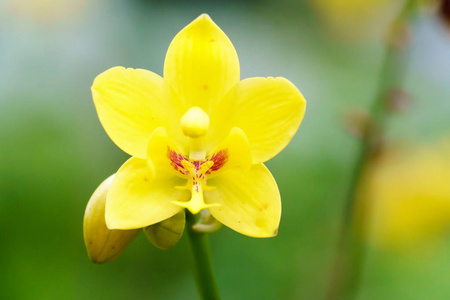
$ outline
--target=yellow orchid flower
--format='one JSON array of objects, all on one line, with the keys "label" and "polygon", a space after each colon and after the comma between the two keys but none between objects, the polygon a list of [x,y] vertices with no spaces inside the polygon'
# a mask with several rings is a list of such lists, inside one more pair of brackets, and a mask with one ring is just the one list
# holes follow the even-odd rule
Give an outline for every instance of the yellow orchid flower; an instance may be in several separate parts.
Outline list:
[{"label": "yellow orchid flower", "polygon": [[163,77],[146,70],[114,67],[97,76],[92,87],[93,98],[101,123],[112,140],[132,157],[121,166],[111,184],[106,201],[105,218],[108,228],[125,230],[143,228],[170,218],[186,208],[194,214],[206,209],[219,222],[240,233],[255,237],[270,237],[276,235],[281,215],[281,205],[279,193],[275,180],[263,163],[281,151],[293,137],[303,118],[306,103],[302,95],[292,83],[283,78],[251,78],[240,81],[239,61],[235,50],[229,39],[207,14],[203,14],[179,32],[170,44],[165,60]]}]

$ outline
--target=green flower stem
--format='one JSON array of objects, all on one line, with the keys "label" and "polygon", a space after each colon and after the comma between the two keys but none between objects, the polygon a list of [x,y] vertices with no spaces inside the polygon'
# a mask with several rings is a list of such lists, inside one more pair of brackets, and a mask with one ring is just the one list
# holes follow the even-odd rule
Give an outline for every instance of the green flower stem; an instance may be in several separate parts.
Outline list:
[{"label": "green flower stem", "polygon": [[[351,178],[339,234],[338,247],[331,275],[327,299],[351,299],[356,297],[361,280],[367,250],[366,245],[370,217],[368,207],[358,207],[358,221],[354,213],[354,205],[357,188],[366,163],[379,151],[382,144],[382,134],[388,115],[387,104],[391,93],[402,84],[404,78],[406,57],[403,48],[404,33],[401,29],[407,29],[406,25],[415,10],[417,0],[408,0],[392,26],[391,31],[391,39],[389,40],[384,62],[382,66],[377,94],[370,108],[368,126],[364,129],[361,142],[358,146],[355,165]],[[355,232],[355,223],[358,227],[358,233]]]},{"label": "green flower stem", "polygon": [[210,253],[208,237],[206,233],[200,233],[195,231],[192,227],[196,222],[196,217],[189,212],[186,213],[187,229],[191,249],[193,256],[193,267],[198,291],[202,300],[211,300],[220,299],[212,267],[211,257]]}]

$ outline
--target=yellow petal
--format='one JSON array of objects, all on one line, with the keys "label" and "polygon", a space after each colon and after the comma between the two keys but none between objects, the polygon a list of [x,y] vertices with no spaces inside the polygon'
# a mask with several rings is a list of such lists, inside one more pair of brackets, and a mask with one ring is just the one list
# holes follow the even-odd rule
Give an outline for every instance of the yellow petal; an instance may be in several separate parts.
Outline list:
[{"label": "yellow petal", "polygon": [[132,229],[145,227],[162,221],[171,217],[180,211],[182,208],[172,203],[172,201],[185,201],[189,200],[190,196],[189,192],[175,189],[175,187],[184,184],[185,180],[175,176],[153,176],[146,160],[135,158],[131,158],[124,163],[117,173],[113,181],[109,192],[107,196],[106,209],[106,223],[109,229]]},{"label": "yellow petal", "polygon": [[139,229],[135,230],[111,230],[107,228],[105,221],[105,205],[107,193],[109,189],[114,176],[113,174],[101,184],[95,191],[89,201],[84,215],[83,230],[85,244],[89,258],[95,263],[103,263],[117,259],[140,231]]},{"label": "yellow petal", "polygon": [[[148,162],[151,172],[160,176],[174,176],[182,174],[176,169],[181,167],[180,163],[176,164],[175,162],[177,157],[181,157],[183,152],[177,144],[172,140],[168,137],[167,132],[164,127],[159,127],[153,132],[151,137],[149,143],[147,151]],[[176,156],[173,160],[169,159],[174,156]]]},{"label": "yellow petal", "polygon": [[278,188],[275,181],[267,168],[262,164],[256,164],[246,171],[231,170],[216,177],[208,180],[208,184],[217,188],[212,190],[204,191],[206,202],[209,204],[220,204],[220,206],[207,208],[213,216],[220,222],[234,230],[242,234],[254,237],[271,237],[277,234],[281,213],[281,203]]},{"label": "yellow petal", "polygon": [[[248,170],[252,163],[252,161],[249,143],[244,132],[239,128],[235,127],[231,129],[229,136],[216,148],[216,149],[212,154],[211,160],[215,162],[211,169],[213,171],[207,178],[212,178],[216,176],[220,176],[224,172],[231,169],[239,168],[243,170]],[[225,160],[225,162],[222,166],[220,163]],[[219,157],[222,155],[224,158]]]},{"label": "yellow petal", "polygon": [[180,239],[184,231],[185,225],[185,211],[184,209],[172,217],[156,224],[146,227],[144,231],[149,241],[155,246],[163,250],[171,249]]},{"label": "yellow petal", "polygon": [[[280,77],[274,78],[251,78],[243,80],[236,85],[224,98],[218,106],[211,119],[221,120],[215,123],[211,122],[211,127],[221,126],[230,128],[235,126],[240,128],[245,132],[250,144],[253,163],[260,163],[268,160],[280,152],[289,142],[295,134],[303,118],[306,106],[306,102],[304,98],[297,88],[288,80]],[[217,131],[217,135],[223,134],[224,129],[220,129],[211,128]]]},{"label": "yellow petal", "polygon": [[239,63],[237,55],[233,45],[225,34],[211,19],[208,15],[202,14],[178,33],[171,43],[167,52],[164,67],[164,78],[171,83],[173,87],[184,101],[187,107],[199,106],[208,114],[213,106],[214,107],[219,99],[234,85],[240,80],[239,67]]},{"label": "yellow petal", "polygon": [[174,135],[180,137],[182,136],[181,130],[176,126],[185,110],[167,83],[158,75],[147,70],[118,67],[114,67],[97,76],[92,87],[93,98],[99,118],[104,128],[110,137],[122,150],[135,157],[145,158],[148,142],[151,134],[155,128],[163,126]]}]

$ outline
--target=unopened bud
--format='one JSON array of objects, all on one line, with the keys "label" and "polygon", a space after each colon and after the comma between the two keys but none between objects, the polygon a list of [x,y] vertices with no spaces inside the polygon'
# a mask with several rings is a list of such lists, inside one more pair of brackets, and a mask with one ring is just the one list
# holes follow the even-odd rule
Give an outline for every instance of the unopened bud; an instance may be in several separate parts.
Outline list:
[{"label": "unopened bud", "polygon": [[163,250],[166,250],[174,246],[180,239],[184,231],[185,223],[185,211],[183,208],[181,211],[172,217],[163,221],[150,226],[143,229],[149,241],[155,246]]},{"label": "unopened bud", "polygon": [[203,111],[200,107],[195,107],[190,108],[182,117],[181,120],[181,127],[184,134],[189,137],[193,138],[197,138],[205,135],[209,128],[210,124],[210,120],[208,114]]},{"label": "unopened bud", "polygon": [[198,221],[192,226],[192,230],[199,233],[211,233],[216,231],[222,228],[223,224],[217,221],[210,213],[207,209],[203,209],[200,213],[200,217]]},{"label": "unopened bud", "polygon": [[109,189],[114,176],[113,174],[99,186],[91,197],[86,208],[84,218],[83,229],[85,244],[89,258],[95,263],[103,263],[114,260],[119,257],[130,243],[137,235],[140,231],[140,229],[130,230],[111,230],[107,228],[105,221],[105,205],[107,193]]}]

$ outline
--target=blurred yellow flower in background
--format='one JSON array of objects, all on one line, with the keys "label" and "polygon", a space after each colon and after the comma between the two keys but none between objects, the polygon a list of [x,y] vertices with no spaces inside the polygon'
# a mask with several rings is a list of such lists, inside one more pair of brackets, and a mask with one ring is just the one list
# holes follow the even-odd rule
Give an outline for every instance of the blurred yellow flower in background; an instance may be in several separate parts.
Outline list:
[{"label": "blurred yellow flower in background", "polygon": [[311,4],[326,27],[329,30],[334,34],[342,38],[351,40],[369,37],[380,37],[385,33],[394,18],[403,5],[404,0],[316,0],[312,0]]},{"label": "blurred yellow flower in background", "polygon": [[[275,180],[263,163],[279,153],[293,137],[303,118],[306,103],[302,95],[292,83],[283,78],[250,78],[240,81],[239,61],[232,43],[208,15],[203,14],[176,35],[167,52],[164,67],[164,78],[148,70],[114,67],[97,76],[92,87],[93,99],[102,125],[113,141],[123,150],[132,156],[118,171],[111,183],[105,203],[105,221],[109,229],[128,230],[147,227],[174,218],[186,208],[193,214],[206,210],[221,223],[240,233],[255,237],[270,237],[277,234],[281,213],[281,205],[279,193]],[[160,235],[152,230],[147,230],[150,240],[159,239]],[[177,223],[180,229],[184,224]],[[159,248],[168,248],[166,244]]]},{"label": "blurred yellow flower in background", "polygon": [[[355,214],[363,218],[368,218],[368,228],[369,239],[377,246],[386,249],[406,250],[430,241],[446,232],[450,225],[450,142],[447,140],[441,143],[433,145],[391,149],[387,150],[367,167],[358,194],[358,201]],[[362,225],[367,219],[359,222],[356,226]]]}]

